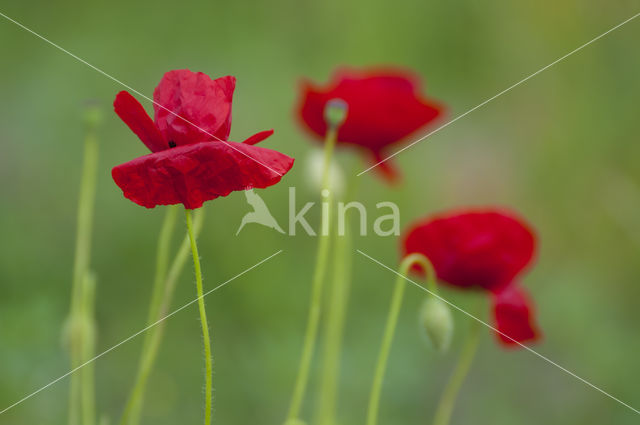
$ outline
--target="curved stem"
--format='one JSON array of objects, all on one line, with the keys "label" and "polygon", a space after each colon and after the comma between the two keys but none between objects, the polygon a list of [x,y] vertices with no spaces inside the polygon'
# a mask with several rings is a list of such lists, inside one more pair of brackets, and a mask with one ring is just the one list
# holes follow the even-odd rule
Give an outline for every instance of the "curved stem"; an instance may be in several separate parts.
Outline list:
[{"label": "curved stem", "polygon": [[367,425],[376,425],[378,416],[379,407],[379,403],[386,367],[398,320],[399,314],[406,285],[406,275],[410,269],[415,264],[419,264],[425,270],[429,286],[435,289],[434,274],[432,265],[427,258],[420,254],[410,254],[403,259],[399,268],[399,275],[396,279],[382,342],[375,370],[374,377],[369,402],[367,416]]},{"label": "curved stem", "polygon": [[480,323],[473,318],[467,338],[461,352],[457,365],[446,386],[437,408],[434,420],[434,425],[447,425],[449,423],[455,402],[460,389],[468,373],[478,348],[481,328]]},{"label": "curved stem", "polygon": [[[298,418],[306,390],[311,362],[316,343],[320,318],[323,286],[330,243],[331,215],[333,194],[329,191],[327,198],[328,209],[329,213],[322,224],[319,238],[315,269],[312,281],[312,287],[310,304],[304,341],[297,377],[287,419],[290,420]],[[329,190],[330,186],[330,165],[334,147],[336,142],[337,131],[335,127],[329,127],[326,136],[324,151],[324,163],[322,181],[322,191]]]},{"label": "curved stem", "polygon": [[[159,311],[163,302],[166,282],[166,277],[171,240],[177,216],[178,206],[169,206],[165,215],[158,240],[155,275],[147,321],[148,326],[158,320]],[[150,353],[154,336],[158,331],[156,327],[145,334],[136,379],[123,413],[120,423],[122,425],[135,425],[139,424],[146,386],[147,378],[152,368],[155,356]]]},{"label": "curved stem", "polygon": [[191,214],[191,210],[185,209],[186,220],[194,264],[194,268],[196,276],[196,281],[199,309],[203,335],[205,356],[205,425],[211,425],[212,405],[212,358],[211,345],[205,305],[200,261],[193,226]]}]

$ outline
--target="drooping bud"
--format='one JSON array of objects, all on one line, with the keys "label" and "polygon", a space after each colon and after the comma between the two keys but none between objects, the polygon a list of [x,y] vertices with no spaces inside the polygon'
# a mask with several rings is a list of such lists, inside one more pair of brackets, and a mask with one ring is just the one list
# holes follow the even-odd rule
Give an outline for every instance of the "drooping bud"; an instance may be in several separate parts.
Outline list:
[{"label": "drooping bud", "polygon": [[420,325],[425,332],[427,337],[433,346],[438,352],[443,353],[447,351],[450,345],[452,339],[454,328],[454,321],[449,307],[441,300],[433,296],[429,296],[424,301],[420,310]]},{"label": "drooping bud", "polygon": [[324,113],[324,118],[326,122],[329,127],[337,128],[343,124],[346,119],[348,111],[348,107],[347,103],[343,99],[335,98],[328,101],[325,106]]}]

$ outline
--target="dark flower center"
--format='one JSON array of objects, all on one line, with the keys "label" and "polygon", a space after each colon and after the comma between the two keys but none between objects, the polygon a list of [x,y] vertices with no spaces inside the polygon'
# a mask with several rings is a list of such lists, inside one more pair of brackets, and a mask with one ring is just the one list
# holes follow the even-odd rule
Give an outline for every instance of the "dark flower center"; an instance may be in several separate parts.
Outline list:
[{"label": "dark flower center", "polygon": [[168,142],[169,147],[172,148],[176,147],[176,143],[175,142],[171,140],[171,141]]}]

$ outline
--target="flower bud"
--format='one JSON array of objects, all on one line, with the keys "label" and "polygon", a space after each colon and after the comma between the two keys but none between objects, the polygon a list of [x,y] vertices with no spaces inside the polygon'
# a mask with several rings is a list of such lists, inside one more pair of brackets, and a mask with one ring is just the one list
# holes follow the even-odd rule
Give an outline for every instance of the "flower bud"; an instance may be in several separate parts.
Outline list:
[{"label": "flower bud", "polygon": [[441,353],[447,352],[453,336],[454,324],[451,312],[448,306],[441,300],[433,296],[429,296],[423,303],[420,312],[420,324],[434,348]]},{"label": "flower bud", "polygon": [[98,102],[94,101],[87,101],[84,107],[83,116],[84,122],[87,128],[94,129],[99,126],[102,121],[102,111]]},{"label": "flower bud", "polygon": [[325,106],[324,113],[324,118],[328,126],[336,128],[343,124],[346,118],[348,110],[348,105],[343,99],[335,98],[328,101]]}]

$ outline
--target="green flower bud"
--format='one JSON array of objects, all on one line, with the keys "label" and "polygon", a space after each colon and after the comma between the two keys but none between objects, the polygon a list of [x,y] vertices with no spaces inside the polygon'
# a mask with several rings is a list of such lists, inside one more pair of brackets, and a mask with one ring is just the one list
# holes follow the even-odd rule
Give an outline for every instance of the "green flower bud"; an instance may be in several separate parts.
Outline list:
[{"label": "green flower bud", "polygon": [[99,126],[102,121],[103,113],[102,115],[102,110],[98,102],[94,101],[88,101],[85,105],[83,113],[83,117],[85,125],[90,129],[94,129]]},{"label": "green flower bud", "polygon": [[420,325],[425,331],[427,337],[437,351],[443,353],[447,351],[450,345],[452,339],[454,328],[454,323],[450,309],[443,301],[433,296],[429,296],[423,303],[420,312]]},{"label": "green flower bud", "polygon": [[346,102],[341,99],[336,98],[328,101],[325,106],[324,112],[324,116],[325,120],[330,127],[338,128],[339,126],[343,124],[346,118],[348,110],[348,106]]}]

